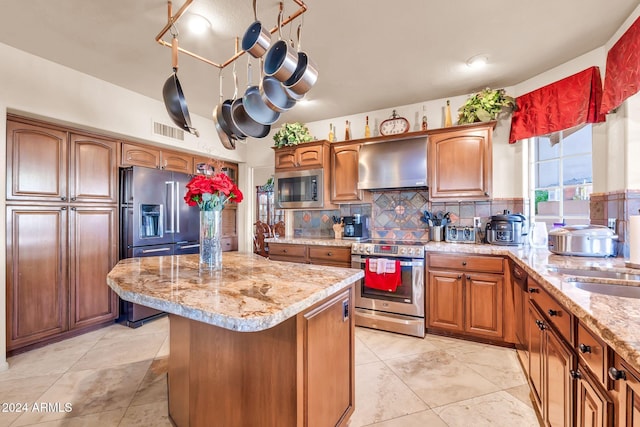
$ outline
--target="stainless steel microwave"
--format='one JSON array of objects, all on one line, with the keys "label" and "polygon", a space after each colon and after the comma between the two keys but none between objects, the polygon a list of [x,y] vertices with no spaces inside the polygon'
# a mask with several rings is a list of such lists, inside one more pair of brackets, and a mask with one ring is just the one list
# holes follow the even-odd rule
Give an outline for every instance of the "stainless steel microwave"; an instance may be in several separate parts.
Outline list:
[{"label": "stainless steel microwave", "polygon": [[277,172],[275,174],[275,188],[277,205],[281,208],[303,209],[306,208],[323,208],[324,177],[324,173],[323,169],[310,169],[308,170]]}]

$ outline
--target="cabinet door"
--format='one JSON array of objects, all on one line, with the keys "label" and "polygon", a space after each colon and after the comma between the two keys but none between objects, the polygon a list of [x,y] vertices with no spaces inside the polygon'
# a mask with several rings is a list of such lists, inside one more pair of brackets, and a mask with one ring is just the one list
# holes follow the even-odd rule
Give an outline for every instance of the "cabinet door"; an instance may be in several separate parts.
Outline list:
[{"label": "cabinet door", "polygon": [[612,393],[615,397],[615,426],[640,427],[640,375],[627,364],[620,356],[616,354],[614,367],[621,376],[614,383],[614,389]]},{"label": "cabinet door", "polygon": [[463,279],[461,274],[453,272],[429,272],[429,291],[428,326],[434,328],[444,329],[461,332],[464,331],[464,326]]},{"label": "cabinet door", "polygon": [[307,245],[274,243],[269,243],[268,246],[269,259],[276,261],[284,261],[302,263],[307,263]]},{"label": "cabinet door", "polygon": [[336,266],[349,268],[351,265],[351,249],[347,247],[334,247],[318,245],[311,245],[308,247],[309,255],[309,260],[311,264],[325,265],[330,266]]},{"label": "cabinet door", "polygon": [[575,364],[575,357],[570,348],[555,332],[552,328],[547,328],[545,331],[544,357],[545,361],[544,382],[544,394],[545,418],[548,425],[553,426],[568,427],[573,426],[573,414],[574,382],[572,379],[571,372],[574,368]]},{"label": "cabinet door", "polygon": [[305,399],[308,404],[304,426],[337,426],[342,424],[354,410],[354,340],[353,289],[349,288],[330,300],[304,314],[304,344]]},{"label": "cabinet door", "polygon": [[546,327],[543,321],[543,317],[533,305],[531,302],[527,304],[528,309],[529,335],[528,343],[529,355],[529,365],[528,369],[529,381],[534,399],[539,413],[542,414],[543,382],[543,375],[544,371],[543,362],[544,356],[543,351],[544,335],[544,331]]},{"label": "cabinet door", "polygon": [[611,398],[596,385],[597,381],[590,376],[585,369],[579,366],[577,371],[576,398],[576,427],[608,427],[612,425],[613,417],[613,404]]},{"label": "cabinet door", "polygon": [[24,207],[8,206],[7,214],[7,350],[13,350],[68,330],[67,245],[67,212],[65,207]]},{"label": "cabinet door", "polygon": [[432,199],[477,200],[486,200],[490,198],[492,178],[492,148],[491,139],[494,124],[456,130],[429,135],[429,186]]},{"label": "cabinet door", "polygon": [[222,172],[228,176],[232,181],[238,185],[238,178],[239,176],[238,165],[234,163],[225,162],[222,167]]},{"label": "cabinet door", "polygon": [[362,144],[352,144],[343,146],[331,146],[331,170],[330,174],[331,180],[331,201],[335,203],[340,202],[357,202],[363,200],[363,191],[357,188],[359,176],[358,167],[359,155],[359,151]]},{"label": "cabinet door", "polygon": [[149,147],[145,147],[133,144],[123,143],[121,153],[121,166],[141,166],[153,168],[160,168],[160,150]]},{"label": "cabinet door", "polygon": [[112,140],[76,134],[70,134],[69,194],[70,201],[85,202],[118,203],[118,143]]},{"label": "cabinet door", "polygon": [[68,196],[67,180],[68,172],[68,136],[66,132],[52,128],[7,120],[7,169],[6,196],[7,200],[65,201]]},{"label": "cabinet door", "polygon": [[194,168],[193,163],[193,156],[176,152],[168,151],[161,151],[160,156],[161,157],[160,164],[160,168],[162,169],[191,174]]},{"label": "cabinet door", "polygon": [[323,167],[324,155],[324,145],[319,145],[307,146],[303,145],[297,148],[295,155],[297,163],[296,167],[304,168],[319,167]]},{"label": "cabinet door", "polygon": [[118,261],[117,223],[118,213],[118,207],[71,207],[69,214],[69,239],[70,243],[69,254],[70,312],[70,329],[78,328],[105,322],[117,317],[117,295],[106,285],[106,277],[109,272]]},{"label": "cabinet door", "polygon": [[297,167],[297,162],[295,149],[291,148],[281,148],[275,150],[275,169],[288,169]]},{"label": "cabinet door", "polygon": [[465,331],[473,334],[495,338],[503,338],[503,330],[504,306],[503,302],[504,294],[504,281],[502,276],[472,273],[466,275],[465,288]]}]

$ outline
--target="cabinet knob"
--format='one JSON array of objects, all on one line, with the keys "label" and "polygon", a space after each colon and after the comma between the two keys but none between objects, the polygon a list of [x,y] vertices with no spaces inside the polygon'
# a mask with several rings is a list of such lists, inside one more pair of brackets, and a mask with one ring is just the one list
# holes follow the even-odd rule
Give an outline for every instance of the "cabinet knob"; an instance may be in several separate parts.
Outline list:
[{"label": "cabinet knob", "polygon": [[529,288],[528,291],[530,293],[539,293],[539,289],[535,288]]},{"label": "cabinet knob", "polygon": [[66,197],[64,196],[62,196],[61,199],[61,201],[66,201]]},{"label": "cabinet knob", "polygon": [[570,370],[570,375],[573,380],[582,378],[582,374],[579,371],[575,370]]},{"label": "cabinet knob", "polygon": [[580,343],[579,345],[579,349],[581,353],[591,353],[591,346]]},{"label": "cabinet knob", "polygon": [[464,260],[462,263],[463,266],[466,266],[467,264],[466,260],[465,262]]},{"label": "cabinet knob", "polygon": [[488,192],[484,192],[484,195],[487,197],[489,197],[489,193]]},{"label": "cabinet knob", "polygon": [[535,322],[539,329],[543,331],[544,329],[545,331],[546,327],[543,321],[539,320],[536,320]]},{"label": "cabinet knob", "polygon": [[625,371],[621,370],[618,370],[614,367],[610,367],[608,371],[608,374],[609,378],[615,381],[620,380],[626,380],[626,375]]},{"label": "cabinet knob", "polygon": [[61,210],[64,211],[67,209],[67,208],[63,206],[62,208],[61,206]]},{"label": "cabinet knob", "polygon": [[547,313],[548,313],[548,315],[553,317],[554,316],[558,316],[559,314],[559,312],[557,310],[549,309]]},{"label": "cabinet knob", "polygon": [[70,210],[72,211],[76,211],[76,207],[71,207]]},{"label": "cabinet knob", "polygon": [[462,275],[458,275],[457,278],[458,280],[462,278]]},{"label": "cabinet knob", "polygon": [[327,255],[328,256],[333,256],[333,253],[332,252],[328,252]]},{"label": "cabinet knob", "polygon": [[282,251],[283,253],[287,253],[287,249],[283,249]]},{"label": "cabinet knob", "polygon": [[70,200],[73,202],[77,201],[76,200],[76,197],[72,197]]}]

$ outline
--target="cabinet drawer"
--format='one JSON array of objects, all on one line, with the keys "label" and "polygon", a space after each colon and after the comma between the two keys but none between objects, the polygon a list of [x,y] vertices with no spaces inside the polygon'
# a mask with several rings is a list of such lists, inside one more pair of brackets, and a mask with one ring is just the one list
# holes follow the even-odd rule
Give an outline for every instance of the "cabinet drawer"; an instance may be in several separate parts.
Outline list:
[{"label": "cabinet drawer", "polygon": [[237,237],[222,237],[221,240],[222,251],[237,251],[238,247],[237,241]]},{"label": "cabinet drawer", "polygon": [[464,256],[440,254],[429,254],[429,268],[435,268],[454,269],[460,271],[471,271],[497,273],[503,273],[503,258],[499,257],[483,256]]},{"label": "cabinet drawer", "polygon": [[306,246],[304,245],[287,244],[277,243],[269,243],[269,256],[290,257],[299,257],[306,258]]},{"label": "cabinet drawer", "polygon": [[309,246],[309,258],[312,263],[331,263],[346,264],[350,265],[351,255],[351,249],[347,247],[314,246]]},{"label": "cabinet drawer", "polygon": [[607,378],[607,374],[605,368],[606,345],[604,344],[579,322],[578,324],[576,346],[577,353],[580,359],[591,371],[597,380],[604,386],[606,386]]},{"label": "cabinet drawer", "polygon": [[572,315],[565,309],[538,284],[529,277],[528,286],[530,297],[540,309],[544,316],[554,327],[559,333],[569,344],[573,344],[572,337]]}]

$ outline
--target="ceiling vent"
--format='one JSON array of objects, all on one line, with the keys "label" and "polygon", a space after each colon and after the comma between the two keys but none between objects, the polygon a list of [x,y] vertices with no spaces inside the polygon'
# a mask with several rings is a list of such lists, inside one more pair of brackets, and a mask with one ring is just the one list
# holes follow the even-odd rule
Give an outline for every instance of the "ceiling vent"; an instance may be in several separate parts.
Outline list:
[{"label": "ceiling vent", "polygon": [[161,123],[153,121],[153,134],[162,136],[182,141],[184,141],[184,131],[178,128],[174,127]]}]

